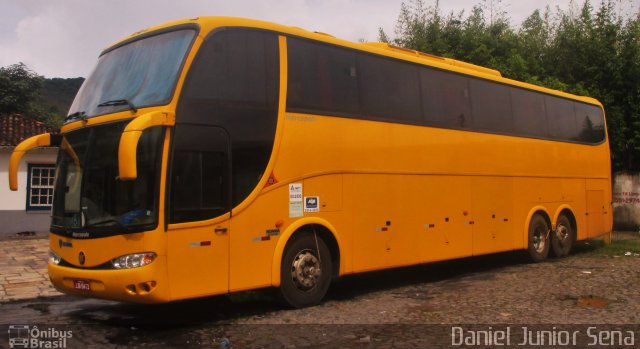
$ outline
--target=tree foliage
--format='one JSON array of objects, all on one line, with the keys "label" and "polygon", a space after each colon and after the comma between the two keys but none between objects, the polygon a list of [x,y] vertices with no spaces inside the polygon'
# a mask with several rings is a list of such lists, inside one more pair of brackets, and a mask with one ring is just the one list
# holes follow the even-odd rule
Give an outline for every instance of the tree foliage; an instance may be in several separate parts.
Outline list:
[{"label": "tree foliage", "polygon": [[0,67],[0,113],[5,114],[17,113],[30,116],[53,126],[60,126],[79,88],[84,80],[83,78],[75,78],[67,79],[59,78],[47,79],[30,70],[24,63],[18,63],[5,67]]},{"label": "tree foliage", "polygon": [[5,67],[0,67],[0,113],[18,113],[29,114],[33,111],[34,107],[33,103],[37,96],[44,78],[31,71],[22,62]]},{"label": "tree foliage", "polygon": [[36,104],[40,112],[41,118],[50,124],[56,126],[61,126],[74,98],[85,79],[78,76],[78,78],[57,78],[45,79],[37,99]]},{"label": "tree foliage", "polygon": [[587,0],[577,7],[574,2],[569,10],[547,8],[535,11],[517,26],[511,25],[504,3],[500,0],[484,0],[467,12],[442,14],[437,0],[430,3],[424,0],[411,0],[401,5],[393,39],[380,28],[380,40],[400,46],[438,55],[457,59],[499,70],[506,77],[598,99],[605,105],[614,171],[640,171],[640,13],[625,13],[617,6],[619,1],[603,0],[595,7]]}]

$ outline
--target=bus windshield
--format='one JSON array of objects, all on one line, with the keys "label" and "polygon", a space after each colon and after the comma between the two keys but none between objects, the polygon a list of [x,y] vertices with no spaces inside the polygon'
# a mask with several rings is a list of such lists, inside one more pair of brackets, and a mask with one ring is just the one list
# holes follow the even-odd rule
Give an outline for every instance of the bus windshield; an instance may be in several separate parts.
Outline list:
[{"label": "bus windshield", "polygon": [[66,120],[95,116],[140,107],[144,107],[167,104],[170,100],[183,60],[195,34],[194,30],[189,29],[164,33],[137,40],[111,50],[101,55],[94,70],[84,83],[75,98]]},{"label": "bus windshield", "polygon": [[155,225],[157,214],[157,196],[163,127],[153,127],[144,131],[137,148],[137,160],[138,178],[132,181],[122,181],[118,179],[118,144],[126,123],[120,122],[72,131],[65,135],[59,151],[57,173],[54,191],[54,200],[52,212],[52,231],[59,233],[81,229],[86,232],[95,231],[119,233],[143,230]]}]

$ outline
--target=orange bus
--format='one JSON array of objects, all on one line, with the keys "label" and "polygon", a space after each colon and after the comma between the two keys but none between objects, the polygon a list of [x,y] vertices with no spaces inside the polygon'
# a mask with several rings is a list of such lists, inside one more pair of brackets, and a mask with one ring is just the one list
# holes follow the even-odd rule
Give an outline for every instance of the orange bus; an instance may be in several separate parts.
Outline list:
[{"label": "orange bus", "polygon": [[78,92],[59,135],[42,134],[22,142],[10,160],[10,186],[17,188],[16,171],[22,153],[36,146],[59,146],[51,227],[49,275],[54,286],[64,293],[124,301],[154,303],[274,286],[287,305],[302,307],[320,303],[334,276],[512,250],[527,250],[534,262],[568,255],[575,241],[610,233],[612,225],[610,158],[603,108],[598,101],[507,79],[494,70],[379,43],[354,43],[292,27],[239,18],[205,17],[173,22],[138,32],[102,51],[96,67]]}]

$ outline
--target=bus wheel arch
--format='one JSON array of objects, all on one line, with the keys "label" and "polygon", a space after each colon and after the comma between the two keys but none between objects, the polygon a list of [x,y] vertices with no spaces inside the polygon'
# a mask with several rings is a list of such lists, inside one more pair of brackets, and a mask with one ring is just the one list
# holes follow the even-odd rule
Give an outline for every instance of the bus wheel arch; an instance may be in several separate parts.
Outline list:
[{"label": "bus wheel arch", "polygon": [[320,224],[311,223],[301,225],[288,234],[280,258],[275,258],[280,275],[279,279],[278,296],[284,304],[296,308],[316,305],[324,298],[332,280],[339,270],[339,254],[338,243],[333,234],[329,229]]},{"label": "bus wheel arch", "polygon": [[572,210],[568,207],[560,207],[556,216],[554,227],[551,237],[551,251],[555,257],[562,258],[570,254],[573,245],[577,239],[577,222]]},{"label": "bus wheel arch", "polygon": [[321,219],[314,217],[310,217],[301,219],[288,226],[281,234],[274,252],[272,264],[272,277],[271,283],[275,288],[280,286],[281,277],[280,269],[284,252],[288,245],[298,237],[304,234],[311,234],[315,233],[318,238],[323,240],[330,252],[332,264],[331,277],[337,277],[340,273],[342,260],[341,257],[341,244],[337,236],[335,228],[329,223]]},{"label": "bus wheel arch", "polygon": [[546,260],[549,254],[550,246],[550,237],[552,230],[551,220],[547,211],[542,207],[537,207],[532,210],[528,216],[526,232],[526,248],[530,257],[533,262],[540,262]]}]

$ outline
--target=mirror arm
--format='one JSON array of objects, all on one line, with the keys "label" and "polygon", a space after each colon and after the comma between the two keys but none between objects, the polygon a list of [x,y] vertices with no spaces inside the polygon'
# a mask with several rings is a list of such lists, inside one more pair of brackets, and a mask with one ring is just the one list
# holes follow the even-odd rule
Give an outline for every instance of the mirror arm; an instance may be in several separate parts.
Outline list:
[{"label": "mirror arm", "polygon": [[129,180],[135,180],[137,177],[137,146],[143,131],[148,128],[156,126],[175,126],[175,113],[164,111],[155,111],[147,113],[133,119],[126,127],[121,137],[118,150],[119,179],[124,181]]},{"label": "mirror arm", "polygon": [[9,163],[9,169],[8,173],[9,177],[9,186],[11,191],[18,191],[18,172],[20,161],[26,152],[34,148],[41,147],[56,147],[60,146],[63,135],[47,133],[37,135],[26,139],[17,145],[11,155]]}]

